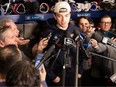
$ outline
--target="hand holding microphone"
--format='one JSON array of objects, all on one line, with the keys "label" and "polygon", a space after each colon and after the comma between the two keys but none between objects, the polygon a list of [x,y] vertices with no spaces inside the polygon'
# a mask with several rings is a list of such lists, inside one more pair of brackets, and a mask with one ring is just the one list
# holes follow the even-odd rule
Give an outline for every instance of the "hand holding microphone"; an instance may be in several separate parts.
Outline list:
[{"label": "hand holding microphone", "polygon": [[93,48],[98,48],[98,44],[97,40],[93,39],[90,40],[90,41],[92,45]]},{"label": "hand holding microphone", "polygon": [[47,37],[43,38],[37,43],[33,46],[32,51],[34,56],[35,56],[39,53],[42,53],[44,48],[46,48],[48,44],[49,39],[50,41],[51,34],[51,32]]},{"label": "hand holding microphone", "polygon": [[103,37],[102,41],[103,43],[111,46],[115,48],[116,48],[116,42],[113,41],[107,37]]}]

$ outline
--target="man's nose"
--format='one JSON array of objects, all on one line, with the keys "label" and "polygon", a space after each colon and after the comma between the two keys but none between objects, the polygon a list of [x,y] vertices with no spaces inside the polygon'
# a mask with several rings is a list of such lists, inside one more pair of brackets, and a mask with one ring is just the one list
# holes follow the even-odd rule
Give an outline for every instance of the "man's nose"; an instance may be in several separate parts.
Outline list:
[{"label": "man's nose", "polygon": [[63,23],[65,21],[65,17],[63,15],[62,19]]},{"label": "man's nose", "polygon": [[83,28],[85,25],[85,24],[81,24]]}]

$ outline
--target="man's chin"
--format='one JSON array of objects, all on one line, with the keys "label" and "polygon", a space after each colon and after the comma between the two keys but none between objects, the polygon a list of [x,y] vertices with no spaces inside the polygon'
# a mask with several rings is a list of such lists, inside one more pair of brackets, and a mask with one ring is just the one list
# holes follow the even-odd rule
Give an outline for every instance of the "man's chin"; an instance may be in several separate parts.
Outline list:
[{"label": "man's chin", "polygon": [[67,28],[68,27],[64,25],[60,26],[63,28]]},{"label": "man's chin", "polygon": [[110,31],[110,29],[106,29],[104,30],[105,32]]}]

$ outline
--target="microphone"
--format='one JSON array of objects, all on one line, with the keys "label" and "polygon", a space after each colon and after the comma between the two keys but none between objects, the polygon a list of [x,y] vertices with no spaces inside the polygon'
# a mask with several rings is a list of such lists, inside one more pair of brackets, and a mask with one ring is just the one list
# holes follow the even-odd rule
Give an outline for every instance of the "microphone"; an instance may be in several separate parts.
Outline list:
[{"label": "microphone", "polygon": [[73,36],[75,41],[77,41],[81,40],[83,42],[87,42],[87,43],[91,40],[85,35],[83,34],[85,33],[79,32],[79,31],[75,29],[74,32],[74,36]]},{"label": "microphone", "polygon": [[55,48],[55,46],[59,41],[60,40],[58,36],[57,38],[57,34],[56,36],[53,36],[54,41],[55,39],[54,45],[53,43],[45,53],[41,59],[40,63],[37,65],[36,66],[37,68],[41,68],[39,67],[46,61],[44,60],[48,60],[47,59],[52,53]]},{"label": "microphone", "polygon": [[41,59],[40,63],[37,65],[36,66],[37,68],[41,68],[40,67],[45,61],[52,53],[55,47],[55,44],[53,44],[47,51],[43,56]]},{"label": "microphone", "polygon": [[72,34],[68,31],[66,31],[66,35],[64,39],[64,45],[66,46],[70,46],[68,47],[74,46],[74,40],[72,38]]},{"label": "microphone", "polygon": [[65,31],[64,43],[65,55],[64,53],[65,57],[64,60],[64,64],[66,68],[71,68],[71,62],[69,54],[69,48],[72,47],[73,47],[73,43],[74,43],[73,39],[71,37],[71,33],[69,31]]},{"label": "microphone", "polygon": [[102,42],[103,38],[103,35],[100,35],[100,34],[96,32],[95,34],[94,32],[92,39],[93,37],[96,41],[97,39],[97,42]]},{"label": "microphone", "polygon": [[51,44],[55,44],[58,39],[62,37],[61,36],[60,34],[52,34],[50,41]]},{"label": "microphone", "polygon": [[74,30],[74,34],[75,36],[74,37],[76,42],[79,41],[80,41],[80,46],[87,57],[90,57],[86,49],[86,48],[90,48],[91,47],[91,43],[89,38],[85,35],[77,30]]},{"label": "microphone", "polygon": [[98,41],[98,42],[102,42],[103,43],[111,46],[115,48],[116,48],[116,47],[115,43],[114,43],[109,40],[111,38],[105,37],[97,33],[94,34],[94,39]]},{"label": "microphone", "polygon": [[83,34],[85,33],[80,32],[80,34],[78,30],[75,30],[74,32],[76,36],[75,39],[77,42],[79,38],[80,42],[81,40],[81,45],[85,47],[83,48],[90,48],[92,43],[91,43],[89,38],[85,35]]},{"label": "microphone", "polygon": [[63,34],[56,33],[52,35],[50,42],[52,44],[56,44],[56,46],[62,48],[64,44],[64,36],[61,35]]},{"label": "microphone", "polygon": [[103,42],[105,44],[107,44],[115,48],[116,48],[116,45],[110,41],[109,42],[109,38],[107,37],[103,37],[102,43]]},{"label": "microphone", "polygon": [[51,37],[49,41],[51,44],[48,49],[44,54],[45,55],[41,56],[43,58],[40,59],[39,57],[40,61],[39,59],[40,62],[37,64],[36,65],[37,68],[40,68],[43,63],[45,63],[46,60],[50,57],[53,52],[53,51],[58,43],[60,39],[61,36],[60,35],[55,33],[56,34],[54,34],[50,32],[49,33],[46,37],[52,36]]},{"label": "microphone", "polygon": [[78,41],[80,38],[83,39],[80,34],[78,30],[74,29],[73,34],[74,32],[74,36],[73,37],[75,41]]}]

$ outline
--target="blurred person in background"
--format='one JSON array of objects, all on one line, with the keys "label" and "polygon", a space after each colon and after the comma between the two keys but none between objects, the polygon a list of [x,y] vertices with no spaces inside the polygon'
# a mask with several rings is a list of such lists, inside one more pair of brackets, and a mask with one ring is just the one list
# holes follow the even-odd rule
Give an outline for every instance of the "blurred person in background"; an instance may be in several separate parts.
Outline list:
[{"label": "blurred person in background", "polygon": [[18,43],[16,41],[16,37],[13,32],[10,26],[0,26],[0,48],[1,48],[7,45],[12,44],[16,45],[18,48]]},{"label": "blurred person in background", "polygon": [[80,28],[81,32],[82,32],[86,35],[88,36],[86,37],[91,37],[94,32],[95,32],[95,28],[93,28],[94,26],[91,19],[85,16],[81,16],[83,17],[78,18],[77,23],[79,24],[75,24]]},{"label": "blurred person in background", "polygon": [[[19,49],[23,51],[24,55],[25,55],[29,58],[27,59],[35,59],[35,54],[37,51],[37,49],[39,53],[40,51],[40,53],[44,51],[42,50],[46,47],[49,40],[48,38],[43,38],[38,42],[34,45],[37,45],[32,47],[33,48],[30,48],[26,46],[26,49],[24,46],[22,47],[19,45],[24,45],[29,43],[30,40],[27,39],[26,41],[24,38],[20,38],[19,35],[19,31],[15,23],[10,19],[1,19],[0,21],[0,25],[3,26],[9,26],[12,30],[11,34],[9,35],[13,35],[14,39],[15,38],[14,42],[18,45]],[[10,38],[9,41],[10,43]]]},{"label": "blurred person in background", "polygon": [[5,86],[6,84],[5,85],[6,77],[6,76],[8,72],[13,65],[15,65],[15,63],[19,62],[17,61],[22,61],[22,55],[19,49],[14,45],[9,45],[2,47],[0,50],[0,86]]},{"label": "blurred person in background", "polygon": [[[89,48],[88,47],[88,45],[90,41],[92,35],[95,31],[95,28],[93,28],[92,21],[93,20],[85,16],[82,16],[78,18],[76,22],[76,25],[80,28],[80,32],[83,32],[81,34],[83,38],[85,39],[84,40],[83,45],[85,49]],[[83,72],[86,70],[91,68],[91,63],[92,57],[91,56],[87,56],[83,55],[83,56],[81,56],[83,60],[82,61]],[[80,55],[82,53],[83,54],[83,52],[80,52]],[[88,55],[88,54],[87,53],[87,55]],[[82,75],[82,74],[81,73],[81,75]],[[82,34],[83,34],[83,35],[82,35]],[[84,35],[84,37],[83,36]],[[86,50],[85,50],[85,51],[86,51]]]},{"label": "blurred person in background", "polygon": [[[83,74],[83,80],[82,82],[84,86],[109,86],[111,85],[112,87],[112,83],[110,81],[109,83],[109,78],[114,71],[115,73],[115,66],[114,62],[108,60],[102,57],[97,56],[93,55],[92,57],[92,61],[91,68]],[[107,15],[106,15],[102,17],[100,21],[100,25],[101,29],[96,31],[92,34],[91,38],[96,40],[98,43],[102,43],[101,48],[103,48],[107,47],[109,49],[98,53],[100,55],[102,55],[108,57],[112,57],[109,55],[113,54],[114,56],[115,52],[116,51],[112,51],[116,48],[111,47],[110,44],[108,47],[107,44],[108,45],[106,42],[106,44],[103,44],[103,42],[104,37],[108,37],[106,35],[107,32],[110,32],[111,27],[112,23],[111,17]],[[109,36],[109,41],[114,44],[115,44],[115,37],[111,38]],[[115,56],[112,58],[116,58]],[[114,34],[111,35],[115,36]],[[105,47],[104,45],[107,45]]]},{"label": "blurred person in background", "polygon": [[0,25],[3,26],[10,26],[12,29],[16,37],[16,42],[17,40],[18,45],[23,45],[29,43],[30,40],[26,39],[28,40],[24,40],[23,38],[19,37],[19,33],[20,33],[15,23],[10,19],[0,19]]},{"label": "blurred person in background", "polygon": [[44,66],[42,66],[41,70],[38,70],[31,62],[27,61],[19,61],[21,62],[17,62],[9,71],[6,77],[6,85],[9,86],[16,87],[14,86],[19,86],[23,87],[27,86],[32,87],[38,86],[39,87],[47,87],[47,85],[45,81],[46,77],[46,72]]},{"label": "blurred person in background", "polygon": [[[108,15],[104,15],[101,19],[99,25],[100,23],[100,30],[96,31],[93,35],[93,36],[91,37],[95,39],[99,42],[103,41],[100,39],[104,37],[110,37],[108,38],[112,41],[116,41],[116,35],[114,34],[113,33],[107,36],[108,35],[106,34],[111,32],[112,20],[110,16]],[[98,39],[98,34],[100,37]]]}]

